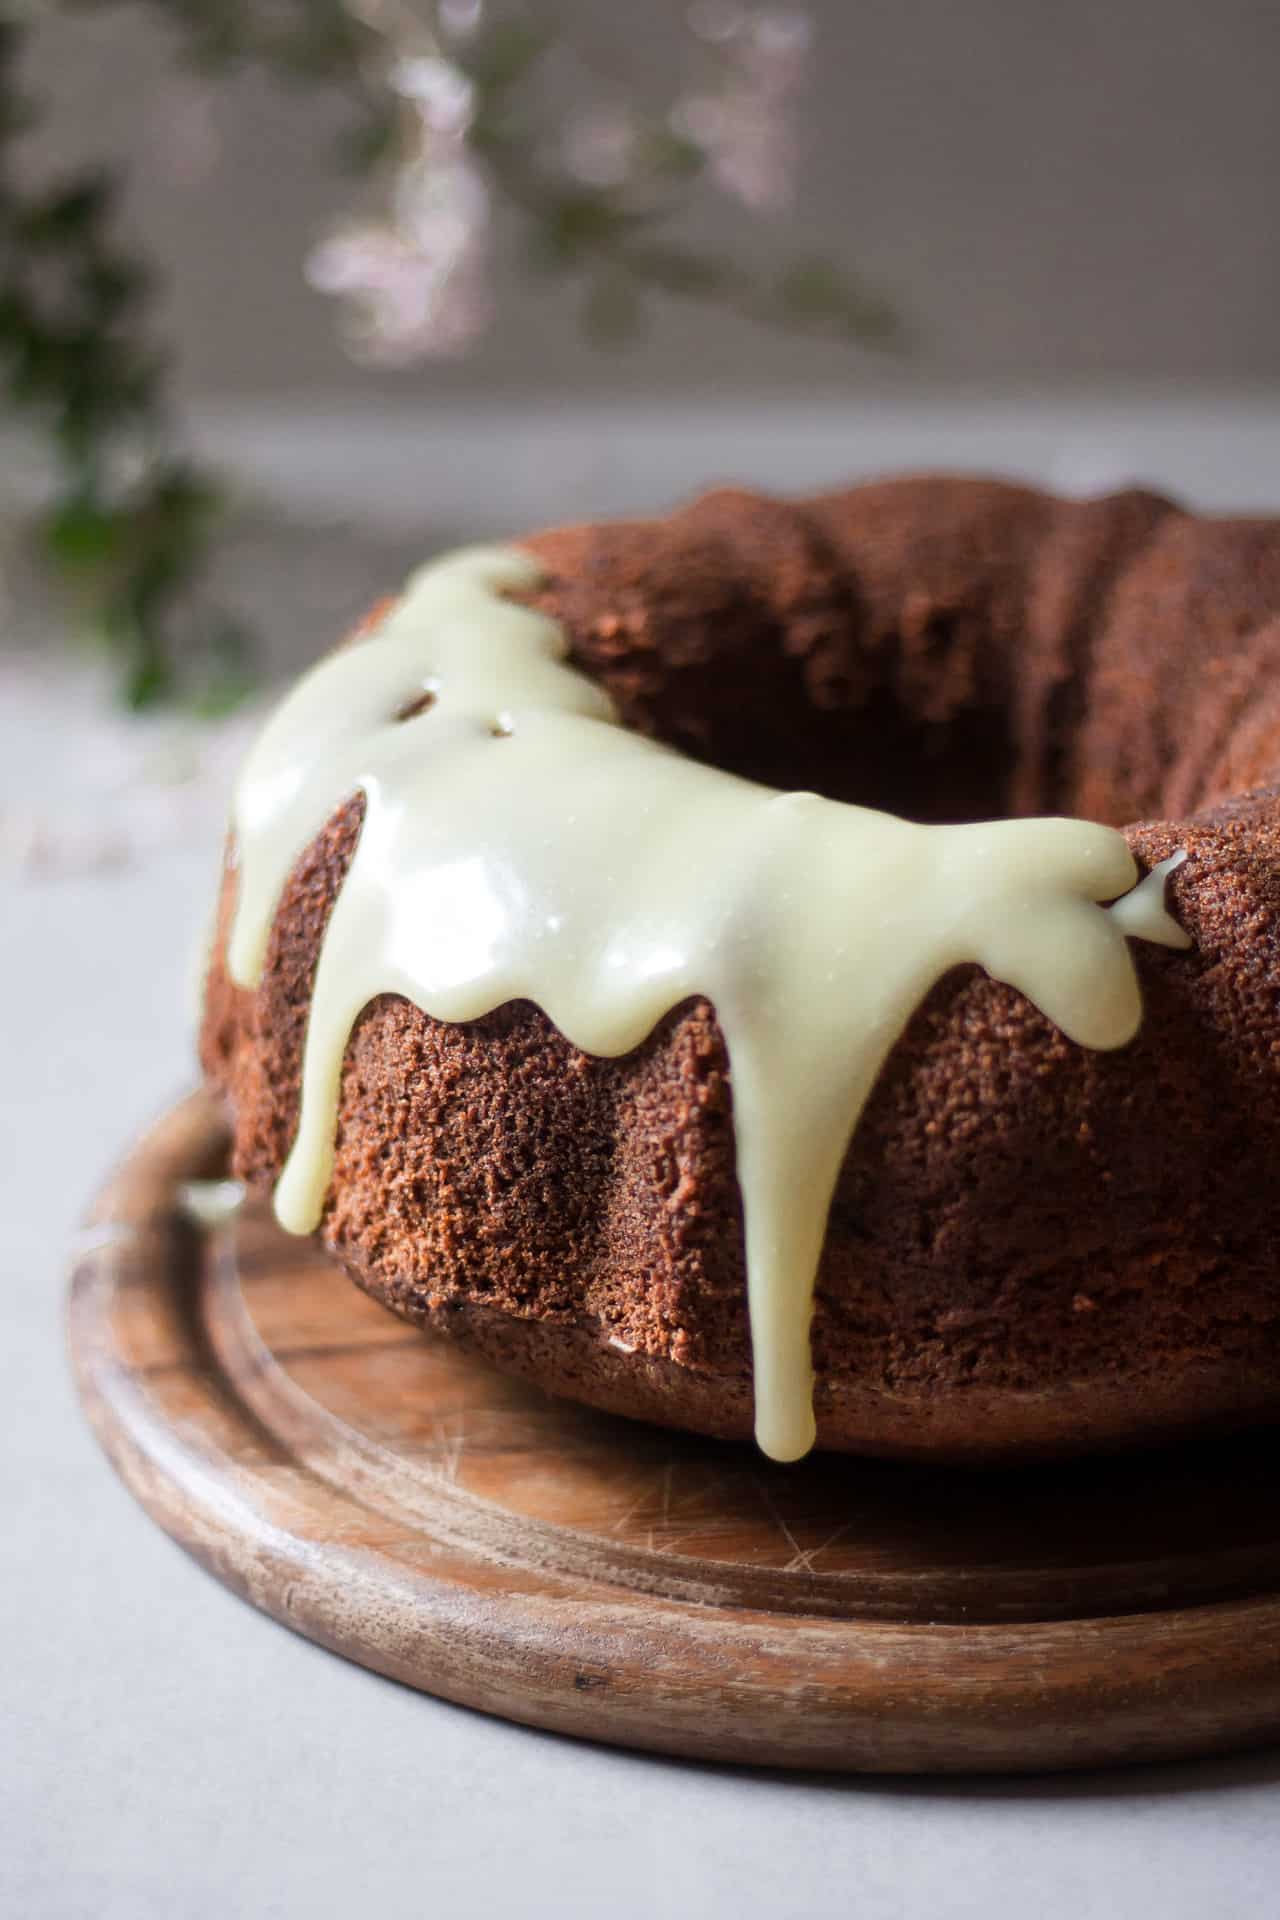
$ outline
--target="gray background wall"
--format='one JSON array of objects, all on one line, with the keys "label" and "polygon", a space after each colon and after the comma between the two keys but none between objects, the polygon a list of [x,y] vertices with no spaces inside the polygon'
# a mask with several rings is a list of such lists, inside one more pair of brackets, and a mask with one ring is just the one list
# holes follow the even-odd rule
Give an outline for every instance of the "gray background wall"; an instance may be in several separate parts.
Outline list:
[{"label": "gray background wall", "polygon": [[[716,233],[762,251],[803,233],[899,295],[920,341],[912,364],[887,371],[846,350],[771,339],[747,326],[666,311],[641,347],[602,357],[579,344],[571,300],[508,278],[496,330],[465,362],[396,377],[354,372],[335,343],[331,313],[299,277],[306,245],[351,193],[326,160],[331,111],[253,80],[236,84],[217,105],[224,158],[209,180],[176,186],[164,135],[169,65],[165,32],[138,15],[51,22],[41,29],[35,75],[59,100],[58,130],[45,149],[60,159],[93,150],[125,155],[132,168],[131,220],[169,269],[171,307],[190,388],[199,393],[444,393],[649,387],[714,392],[930,380],[1015,383],[1126,379],[1274,382],[1280,375],[1280,4],[1266,0],[812,0],[818,35],[800,203],[786,235],[716,212]],[[581,25],[660,98],[676,72],[682,8],[670,1],[557,0],[558,17]]]}]

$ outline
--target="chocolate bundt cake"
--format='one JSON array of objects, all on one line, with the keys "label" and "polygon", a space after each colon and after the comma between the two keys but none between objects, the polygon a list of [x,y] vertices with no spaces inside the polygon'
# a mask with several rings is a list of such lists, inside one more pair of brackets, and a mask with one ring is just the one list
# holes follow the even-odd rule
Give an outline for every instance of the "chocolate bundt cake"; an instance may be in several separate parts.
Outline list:
[{"label": "chocolate bundt cake", "polygon": [[235,1169],[298,1231],[314,1228],[362,1287],[397,1312],[552,1390],[604,1408],[722,1437],[748,1437],[764,1397],[763,1445],[783,1458],[819,1445],[901,1457],[985,1461],[1086,1451],[1280,1415],[1280,811],[1280,521],[1201,519],[1145,491],[1075,503],[1002,482],[946,477],[893,480],[795,504],[721,491],[664,519],[564,528],[430,568],[291,694],[251,758],[239,790],[205,1006],[201,1060],[232,1114]]}]

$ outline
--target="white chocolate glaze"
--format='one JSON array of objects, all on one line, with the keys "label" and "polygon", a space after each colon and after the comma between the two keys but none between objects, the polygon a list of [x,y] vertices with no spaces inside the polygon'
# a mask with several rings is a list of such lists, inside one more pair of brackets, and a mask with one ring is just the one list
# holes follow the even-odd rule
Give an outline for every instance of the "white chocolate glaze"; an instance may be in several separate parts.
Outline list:
[{"label": "white chocolate glaze", "polygon": [[1189,949],[1193,944],[1191,937],[1169,914],[1165,905],[1166,882],[1170,874],[1183,865],[1189,856],[1184,847],[1154,866],[1132,890],[1113,903],[1110,909],[1112,918],[1128,938],[1136,938],[1178,949]]},{"label": "white chocolate glaze", "polygon": [[[745,1224],[758,1443],[773,1458],[795,1460],[814,1443],[810,1325],[814,1285],[832,1191],[854,1127],[886,1057],[929,988],[950,968],[970,961],[1021,991],[1078,1044],[1119,1048],[1135,1035],[1142,1004],[1125,934],[1183,946],[1187,938],[1160,909],[1161,869],[1130,896],[1127,915],[1100,906],[1133,888],[1138,870],[1120,833],[1065,818],[929,827],[804,793],[780,793],[705,767],[622,728],[606,694],[565,662],[566,636],[551,619],[501,596],[535,587],[538,564],[515,548],[473,548],[426,566],[373,636],[322,661],[286,698],[249,756],[235,798],[240,887],[228,955],[233,978],[251,988],[260,980],[272,920],[291,866],[335,809],[358,789],[365,795],[364,825],[320,950],[309,1019],[297,1134],[274,1200],[281,1224],[298,1234],[317,1226],[330,1178],[343,1055],[358,1013],[378,993],[401,994],[440,1021],[469,1021],[515,998],[534,1001],[577,1049],[612,1057],[638,1046],[667,1012],[694,995],[712,1002],[727,1043]],[[408,719],[397,718],[425,692],[431,703]]]}]

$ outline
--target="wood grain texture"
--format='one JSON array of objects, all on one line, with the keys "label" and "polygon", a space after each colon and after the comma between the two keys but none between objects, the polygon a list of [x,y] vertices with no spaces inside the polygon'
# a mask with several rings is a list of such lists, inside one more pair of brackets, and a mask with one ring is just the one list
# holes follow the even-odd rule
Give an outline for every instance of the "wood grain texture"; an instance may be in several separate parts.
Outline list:
[{"label": "wood grain texture", "polygon": [[208,1233],[182,1207],[183,1182],[218,1174],[226,1145],[217,1111],[195,1095],[148,1134],[94,1203],[73,1281],[70,1341],[83,1400],[109,1457],[153,1517],[224,1582],[287,1625],[352,1659],[423,1690],[531,1725],[686,1757],[868,1771],[1044,1769],[1226,1750],[1280,1735],[1280,1445],[1264,1437],[1172,1455],[983,1475],[827,1458],[784,1469],[742,1449],[643,1428],[542,1396],[412,1331],[369,1302],[309,1244],[286,1240],[260,1208]]}]

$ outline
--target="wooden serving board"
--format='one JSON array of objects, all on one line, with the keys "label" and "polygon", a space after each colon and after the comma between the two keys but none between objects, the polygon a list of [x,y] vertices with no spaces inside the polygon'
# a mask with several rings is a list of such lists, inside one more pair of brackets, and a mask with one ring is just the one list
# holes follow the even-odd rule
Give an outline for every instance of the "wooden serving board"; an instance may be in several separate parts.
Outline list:
[{"label": "wooden serving board", "polygon": [[1258,1438],[1187,1453],[986,1475],[830,1458],[777,1468],[748,1449],[667,1434],[550,1400],[415,1332],[367,1300],[310,1245],[285,1238],[260,1208],[208,1229],[193,1217],[185,1184],[221,1174],[226,1144],[215,1108],[195,1095],[144,1138],[96,1202],[73,1280],[70,1337],[82,1396],[107,1453],[152,1517],[222,1580],[275,1618],[339,1653],[418,1688],[531,1725],[676,1755],[759,1764],[873,1771],[1038,1769],[1201,1753],[1267,1741],[1280,1731],[1280,1443]]}]

